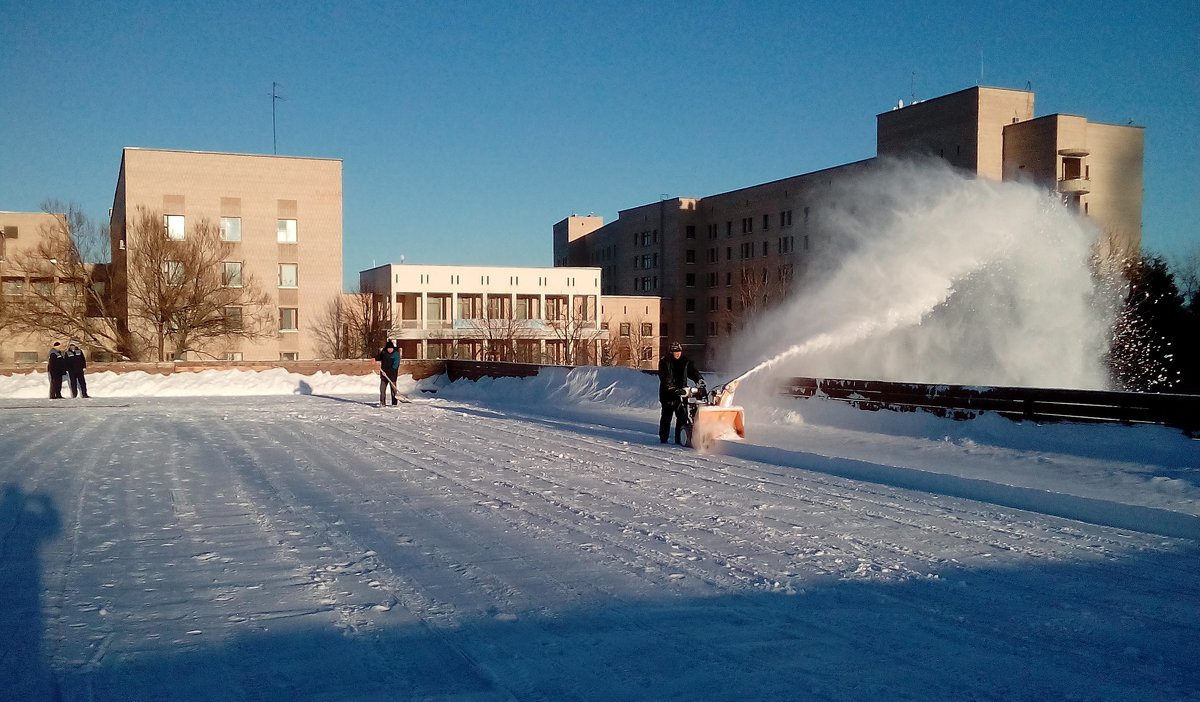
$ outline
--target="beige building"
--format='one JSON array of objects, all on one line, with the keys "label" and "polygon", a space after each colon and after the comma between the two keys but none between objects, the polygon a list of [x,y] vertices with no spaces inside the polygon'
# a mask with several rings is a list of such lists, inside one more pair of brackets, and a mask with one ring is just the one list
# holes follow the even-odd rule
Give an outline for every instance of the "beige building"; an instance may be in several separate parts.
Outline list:
[{"label": "beige building", "polygon": [[388,264],[360,272],[360,288],[386,301],[384,314],[391,319],[389,337],[398,340],[403,357],[420,359],[453,358],[563,364],[595,364],[601,361],[609,332],[602,327],[599,311],[601,279],[600,268],[535,268]]},{"label": "beige building", "polygon": [[604,362],[614,365],[655,369],[662,352],[660,338],[662,298],[651,296],[602,296],[600,315],[602,328],[608,330],[609,338],[604,348]]},{"label": "beige building", "polygon": [[317,343],[311,331],[318,316],[342,291],[342,165],[341,160],[128,148],[123,153],[111,216],[114,288],[122,289],[129,272],[130,253],[142,244],[132,226],[140,207],[163,216],[162,237],[184,238],[201,219],[220,227],[222,241],[232,243],[232,252],[223,263],[231,284],[254,277],[268,294],[276,327],[268,337],[251,340],[233,340],[206,348],[198,355],[233,360],[307,360],[317,356]]},{"label": "beige building", "polygon": [[[54,286],[60,283],[52,264],[32,269],[22,264],[36,249],[46,230],[55,227],[55,215],[44,213],[0,212],[0,295],[0,320],[4,319],[7,305],[16,304],[36,286]],[[0,328],[0,363],[37,363],[46,361],[51,343],[55,340],[65,342],[69,340],[54,337],[49,333],[36,335],[15,333],[5,328]]]},{"label": "beige building", "polygon": [[[600,266],[604,275],[603,295],[651,295],[663,298],[659,342],[680,341],[700,363],[714,363],[740,324],[785,294],[804,274],[811,252],[821,244],[815,215],[823,195],[841,176],[873,166],[874,158],[701,198],[674,198],[619,211],[617,220],[605,225],[599,217],[573,215],[553,225],[555,266]],[[1089,216],[1107,233],[1102,254],[1118,257],[1139,250],[1141,233],[1143,128],[1096,124],[1079,117],[1058,114],[1034,119],[1034,94],[1028,91],[975,87],[877,115],[877,149],[879,156],[917,154],[938,156],[956,167],[992,179],[1020,179],[1040,183]]]}]

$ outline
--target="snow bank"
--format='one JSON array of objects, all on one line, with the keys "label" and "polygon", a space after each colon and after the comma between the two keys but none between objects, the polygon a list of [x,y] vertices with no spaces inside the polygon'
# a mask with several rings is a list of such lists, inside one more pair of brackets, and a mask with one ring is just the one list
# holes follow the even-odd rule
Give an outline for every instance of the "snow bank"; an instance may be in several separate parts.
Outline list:
[{"label": "snow bank", "polygon": [[[168,375],[149,374],[142,371],[119,373],[108,371],[88,374],[86,378],[90,394],[96,397],[246,396],[264,395],[353,394],[378,392],[377,376],[356,376],[334,375],[324,372],[308,375],[292,373],[282,369],[251,371],[230,369],[172,373]],[[48,394],[48,380],[45,372],[0,377],[0,397],[17,398],[46,398]]]},{"label": "snow bank", "polygon": [[570,370],[561,368],[544,369],[534,378],[485,378],[474,382],[466,381],[438,384],[437,396],[453,400],[499,402],[521,406],[554,405],[578,405],[588,403],[600,403],[613,407],[658,408],[658,381],[656,377],[633,369],[604,367],[581,367]]}]

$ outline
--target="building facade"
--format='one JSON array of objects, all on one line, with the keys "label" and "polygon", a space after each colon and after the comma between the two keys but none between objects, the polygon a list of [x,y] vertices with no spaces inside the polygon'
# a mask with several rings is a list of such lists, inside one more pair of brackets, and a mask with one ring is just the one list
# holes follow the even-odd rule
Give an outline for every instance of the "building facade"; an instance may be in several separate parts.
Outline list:
[{"label": "building facade", "polygon": [[601,296],[601,327],[609,331],[609,338],[604,347],[603,362],[607,365],[627,366],[654,370],[662,353],[660,330],[663,298],[651,296]]},{"label": "building facade", "polygon": [[[700,363],[716,363],[740,325],[791,291],[803,277],[822,238],[815,215],[825,195],[840,178],[873,167],[874,158],[701,198],[673,198],[620,211],[616,220],[605,225],[596,217],[569,216],[553,226],[555,266],[600,266],[604,274],[604,295],[653,295],[663,298],[659,343],[679,340]],[[1106,234],[1097,252],[1114,260],[1137,252],[1141,241],[1143,128],[1098,124],[1068,114],[1034,118],[1034,93],[1027,91],[977,87],[877,114],[877,156],[934,155],[965,171],[993,180],[1028,180],[1060,194],[1066,204],[1089,216]]]},{"label": "building facade", "polygon": [[54,341],[66,343],[69,339],[57,338],[51,333],[24,333],[13,331],[5,322],[12,306],[21,304],[24,298],[33,292],[35,287],[57,286],[62,282],[55,265],[48,261],[43,266],[35,263],[37,246],[56,225],[56,215],[45,213],[0,212],[0,302],[0,363],[37,363],[46,361],[50,344]]},{"label": "building facade", "polygon": [[601,363],[609,336],[600,318],[601,273],[599,268],[537,268],[388,264],[360,272],[360,290],[374,294],[383,308],[380,315],[390,320],[389,338],[398,340],[403,357],[421,359],[453,358],[576,365]]},{"label": "building facade", "polygon": [[[233,360],[308,360],[318,356],[318,344],[312,331],[319,314],[342,292],[342,164],[340,160],[257,155],[126,148],[123,153],[111,216],[114,290],[130,290],[130,276],[139,274],[129,266],[145,235],[184,240],[201,221],[220,228],[220,238],[230,251],[222,263],[229,286],[255,279],[267,294],[275,328],[261,338],[220,340],[188,355]],[[140,211],[162,216],[163,229],[150,235],[133,226]]]}]

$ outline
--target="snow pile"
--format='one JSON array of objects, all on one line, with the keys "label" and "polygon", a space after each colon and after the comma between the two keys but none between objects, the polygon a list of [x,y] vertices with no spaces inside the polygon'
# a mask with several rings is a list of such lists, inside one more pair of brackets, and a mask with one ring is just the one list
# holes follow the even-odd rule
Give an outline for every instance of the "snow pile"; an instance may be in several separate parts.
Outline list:
[{"label": "snow pile", "polygon": [[[89,394],[96,397],[244,396],[268,395],[339,395],[378,392],[377,376],[356,376],[334,375],[324,372],[308,375],[295,374],[279,368],[265,371],[214,370],[195,372],[180,372],[167,375],[149,374],[143,371],[117,373],[109,371],[86,374]],[[48,394],[48,379],[45,373],[36,372],[0,378],[0,397],[17,398],[46,398]],[[68,385],[64,382],[64,394]]]},{"label": "snow pile", "polygon": [[610,407],[658,408],[658,377],[633,369],[605,367],[579,367],[574,369],[554,368],[543,369],[535,378],[484,378],[474,382],[466,381],[438,384],[437,396],[453,400],[499,402],[521,406],[554,405],[577,405],[589,403],[602,403]]}]

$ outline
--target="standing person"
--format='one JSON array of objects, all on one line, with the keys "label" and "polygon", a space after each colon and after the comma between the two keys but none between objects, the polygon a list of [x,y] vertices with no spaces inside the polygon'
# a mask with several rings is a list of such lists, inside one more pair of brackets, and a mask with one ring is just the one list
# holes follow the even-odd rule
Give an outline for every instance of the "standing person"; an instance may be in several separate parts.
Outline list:
[{"label": "standing person", "polygon": [[660,361],[658,373],[660,380],[660,400],[662,411],[659,428],[660,443],[667,443],[673,416],[676,424],[674,438],[676,445],[681,443],[682,426],[685,421],[687,408],[682,404],[681,392],[686,386],[689,379],[698,383],[702,382],[702,377],[690,359],[683,355],[683,350],[680,342],[674,342],[670,345],[669,352]]},{"label": "standing person", "polygon": [[75,343],[71,342],[65,355],[66,367],[71,395],[74,398],[80,395],[84,398],[89,398],[85,376],[86,360],[84,353]]},{"label": "standing person", "polygon": [[394,342],[388,340],[385,346],[375,358],[380,376],[380,391],[379,406],[385,406],[386,392],[390,386],[391,392],[391,402],[393,406],[398,404],[396,383],[401,356],[399,351]]},{"label": "standing person", "polygon": [[56,341],[52,343],[48,358],[47,368],[50,384],[49,399],[62,399],[62,382],[63,376],[67,369],[66,359],[62,351],[60,342]]}]

